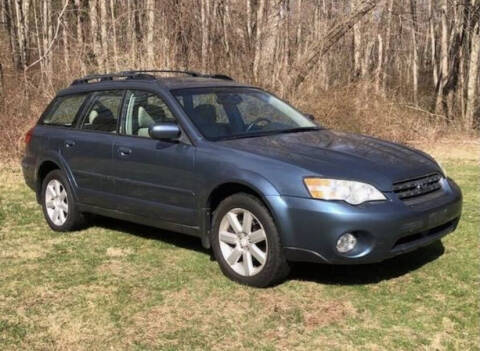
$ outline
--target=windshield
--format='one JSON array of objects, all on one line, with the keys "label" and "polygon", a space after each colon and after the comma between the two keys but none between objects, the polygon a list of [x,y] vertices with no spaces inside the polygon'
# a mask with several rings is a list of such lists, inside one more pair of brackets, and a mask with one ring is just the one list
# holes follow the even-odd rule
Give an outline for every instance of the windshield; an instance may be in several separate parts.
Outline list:
[{"label": "windshield", "polygon": [[219,140],[235,138],[250,137],[272,134],[306,131],[319,128],[302,114],[289,105],[277,98],[261,90],[246,88],[191,88],[171,91],[192,121],[204,136],[210,140]]}]

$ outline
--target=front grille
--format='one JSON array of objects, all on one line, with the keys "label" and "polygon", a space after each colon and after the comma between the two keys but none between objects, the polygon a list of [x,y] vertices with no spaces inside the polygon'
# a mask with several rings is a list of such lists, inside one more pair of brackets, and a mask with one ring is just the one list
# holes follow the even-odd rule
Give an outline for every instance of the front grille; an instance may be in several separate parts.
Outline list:
[{"label": "front grille", "polygon": [[393,185],[393,190],[397,195],[399,199],[404,200],[412,199],[424,195],[434,192],[440,189],[441,187],[440,181],[442,177],[439,173],[432,174],[417,178],[395,183]]}]

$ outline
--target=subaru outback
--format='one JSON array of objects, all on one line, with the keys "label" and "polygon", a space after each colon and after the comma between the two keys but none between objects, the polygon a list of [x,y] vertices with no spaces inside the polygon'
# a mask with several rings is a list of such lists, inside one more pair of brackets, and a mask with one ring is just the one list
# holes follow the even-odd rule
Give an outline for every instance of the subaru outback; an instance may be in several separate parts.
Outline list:
[{"label": "subaru outback", "polygon": [[74,81],[71,86],[59,92],[26,137],[26,150],[22,165],[25,183],[34,190],[48,224],[54,231],[71,231],[83,224],[87,214],[97,214],[199,237],[203,246],[211,249],[224,274],[235,281],[257,287],[264,287],[282,281],[289,272],[289,262],[300,261],[334,264],[360,264],[377,262],[430,244],[455,230],[461,214],[462,198],[460,189],[433,158],[421,151],[371,137],[346,133],[323,128],[306,115],[275,96],[259,88],[237,83],[227,76],[180,71],[129,71],[120,73],[88,76]]}]

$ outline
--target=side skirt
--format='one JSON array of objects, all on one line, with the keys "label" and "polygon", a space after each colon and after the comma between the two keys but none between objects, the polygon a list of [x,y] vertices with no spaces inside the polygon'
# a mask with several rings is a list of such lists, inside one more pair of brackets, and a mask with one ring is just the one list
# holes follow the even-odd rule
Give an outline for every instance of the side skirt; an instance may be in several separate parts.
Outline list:
[{"label": "side skirt", "polygon": [[162,229],[189,235],[197,237],[202,237],[202,232],[199,227],[193,226],[188,226],[184,225],[160,220],[151,218],[134,215],[117,210],[107,209],[100,207],[89,205],[82,204],[78,204],[79,209],[81,212],[85,212],[127,221],[135,223],[154,227]]}]

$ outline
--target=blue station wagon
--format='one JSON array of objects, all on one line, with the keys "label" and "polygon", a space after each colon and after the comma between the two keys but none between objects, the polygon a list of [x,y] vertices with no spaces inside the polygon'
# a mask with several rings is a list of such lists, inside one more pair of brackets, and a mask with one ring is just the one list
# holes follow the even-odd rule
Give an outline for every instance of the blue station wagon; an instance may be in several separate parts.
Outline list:
[{"label": "blue station wagon", "polygon": [[283,280],[288,275],[290,262],[301,261],[334,264],[354,264],[378,262],[432,243],[456,229],[461,214],[462,198],[460,189],[433,158],[418,150],[363,135],[349,134],[324,128],[285,102],[262,89],[237,83],[227,76],[178,71],[130,71],[119,73],[89,76],[74,81],[71,86],[57,94],[37,123],[26,135],[26,151],[22,163],[25,182],[35,191],[49,226],[56,231],[71,231],[82,225],[88,213],[107,216],[199,237],[204,247],[211,249],[224,274],[237,282],[258,287],[270,286]]}]

